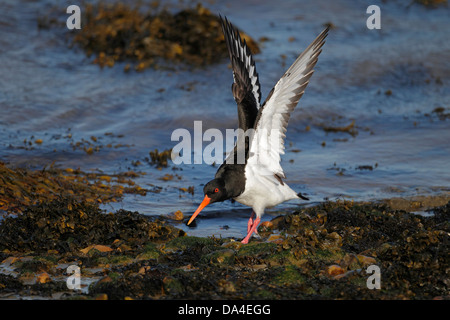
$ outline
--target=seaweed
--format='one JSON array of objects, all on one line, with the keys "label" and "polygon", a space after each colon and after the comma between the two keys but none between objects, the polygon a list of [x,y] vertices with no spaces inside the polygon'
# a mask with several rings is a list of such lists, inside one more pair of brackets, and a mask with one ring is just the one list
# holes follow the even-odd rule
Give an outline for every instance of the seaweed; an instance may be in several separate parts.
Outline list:
[{"label": "seaweed", "polygon": [[122,199],[124,193],[129,193],[145,195],[147,191],[134,183],[130,178],[139,176],[139,174],[131,171],[117,174],[110,175],[103,173],[87,173],[77,169],[68,168],[64,169],[53,168],[53,166],[45,167],[41,170],[31,170],[23,168],[10,168],[4,163],[0,161],[0,209],[8,213],[18,213],[33,205],[50,202],[59,198],[64,198],[71,197],[81,202],[94,203],[101,203],[116,202]]},{"label": "seaweed", "polygon": [[[217,63],[227,57],[227,51],[218,16],[213,14],[200,3],[193,8],[185,8],[174,13],[166,8],[160,8],[159,2],[156,2],[149,11],[145,12],[143,8],[137,5],[133,7],[123,3],[116,3],[108,4],[102,3],[95,5],[88,3],[83,11],[83,25],[82,29],[73,34],[73,43],[84,50],[88,56],[95,55],[94,62],[102,67],[107,66],[112,67],[117,62],[126,61],[125,72],[131,69],[130,62],[136,71],[141,71],[150,67],[154,68],[169,67],[169,63],[183,63],[190,66],[199,67]],[[260,50],[256,42],[245,33],[240,32],[242,38],[246,40],[253,54],[257,54]]]},{"label": "seaweed", "polygon": [[140,246],[149,241],[161,241],[171,239],[184,234],[181,230],[173,228],[160,220],[152,221],[147,217],[131,211],[120,210],[113,214],[106,214],[94,203],[80,202],[73,198],[65,198],[61,197],[48,203],[42,203],[26,208],[24,212],[16,217],[5,218],[0,226],[0,250],[19,251],[47,252],[51,250],[60,254],[79,251],[93,244],[112,245],[123,239],[130,246]]},{"label": "seaweed", "polygon": [[[68,198],[30,207],[15,218],[6,218],[0,226],[0,250],[2,261],[0,267],[19,274],[18,278],[0,275],[0,294],[26,296],[33,292],[43,297],[102,299],[449,299],[448,262],[450,221],[449,214],[450,203],[433,209],[434,215],[426,217],[391,208],[385,204],[347,201],[327,202],[277,217],[259,227],[259,238],[253,238],[247,246],[231,238],[198,237],[188,236],[162,218],[151,218],[121,209],[113,214],[106,214],[99,209],[97,204],[89,204]],[[92,280],[87,292],[69,291],[64,285],[57,270],[61,264],[73,264],[81,266],[81,276]],[[367,288],[368,266],[378,266],[381,274],[381,290]],[[93,268],[101,268],[101,274],[89,272]]]}]

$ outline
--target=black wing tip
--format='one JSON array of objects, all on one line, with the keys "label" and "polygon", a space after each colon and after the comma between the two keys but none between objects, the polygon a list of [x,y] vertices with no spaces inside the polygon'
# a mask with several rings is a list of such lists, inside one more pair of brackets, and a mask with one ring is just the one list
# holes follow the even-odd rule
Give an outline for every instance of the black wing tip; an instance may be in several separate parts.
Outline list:
[{"label": "black wing tip", "polygon": [[226,30],[229,23],[226,16],[222,16],[219,12],[219,18],[224,35],[225,33],[226,35]]},{"label": "black wing tip", "polygon": [[[219,17],[228,51],[230,60],[231,61],[234,73],[239,72],[242,76],[243,71],[247,72],[246,78],[246,82],[250,82],[250,77],[255,77],[256,81],[254,85],[250,83],[249,89],[254,91],[256,87],[256,93],[255,100],[258,106],[260,105],[261,97],[261,88],[258,74],[255,67],[255,62],[251,50],[247,44],[246,39],[242,39],[240,33],[239,29],[234,26],[226,17],[219,14]],[[250,75],[247,66],[247,61],[250,66],[254,67],[253,74]],[[239,48],[244,49],[241,52],[236,46],[237,41]]]},{"label": "black wing tip", "polygon": [[223,17],[221,13],[218,13],[219,18],[223,23],[225,20],[228,24],[228,22],[227,18],[224,14]]},{"label": "black wing tip", "polygon": [[329,24],[320,34],[318,37],[320,43],[325,43],[325,41],[329,33],[331,27],[330,26]]}]

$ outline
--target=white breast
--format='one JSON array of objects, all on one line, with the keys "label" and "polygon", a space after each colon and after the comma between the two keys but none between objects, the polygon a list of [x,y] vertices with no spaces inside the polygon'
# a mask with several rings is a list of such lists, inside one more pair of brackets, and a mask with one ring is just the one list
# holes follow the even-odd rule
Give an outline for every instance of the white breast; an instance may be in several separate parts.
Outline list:
[{"label": "white breast", "polygon": [[239,196],[233,199],[240,203],[252,207],[257,216],[261,218],[265,208],[273,207],[285,201],[298,198],[297,194],[285,182],[283,186],[271,173],[269,174],[256,166],[251,166],[247,165],[245,170],[246,184],[244,192]]}]

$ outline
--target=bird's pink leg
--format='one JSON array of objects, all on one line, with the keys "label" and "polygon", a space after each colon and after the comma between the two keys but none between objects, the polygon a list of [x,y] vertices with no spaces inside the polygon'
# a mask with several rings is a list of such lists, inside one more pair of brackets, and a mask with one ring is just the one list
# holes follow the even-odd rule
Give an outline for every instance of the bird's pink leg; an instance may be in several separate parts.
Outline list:
[{"label": "bird's pink leg", "polygon": [[248,233],[251,229],[253,225],[253,219],[255,215],[254,211],[252,209],[252,213],[248,221],[247,232]]},{"label": "bird's pink leg", "polygon": [[[250,218],[248,222],[247,231],[247,233],[250,232],[251,229],[254,223],[254,220],[253,219],[255,215],[254,211],[253,210]],[[257,232],[256,228],[254,232],[257,234],[258,234],[258,230]]]},{"label": "bird's pink leg", "polygon": [[260,218],[258,216],[253,222],[251,229],[248,232],[247,236],[241,241],[243,244],[247,244],[251,236],[256,230],[257,227],[260,222]]}]

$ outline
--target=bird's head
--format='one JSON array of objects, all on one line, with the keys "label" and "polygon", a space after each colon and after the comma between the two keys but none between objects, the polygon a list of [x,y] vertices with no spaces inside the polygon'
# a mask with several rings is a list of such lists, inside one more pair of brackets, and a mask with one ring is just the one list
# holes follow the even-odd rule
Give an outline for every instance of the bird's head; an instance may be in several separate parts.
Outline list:
[{"label": "bird's head", "polygon": [[220,202],[225,200],[229,198],[226,191],[225,186],[223,179],[214,179],[209,182],[205,185],[203,190],[205,195],[202,202],[192,216],[187,224],[188,225],[193,221],[203,208],[212,203],[216,202]]}]

